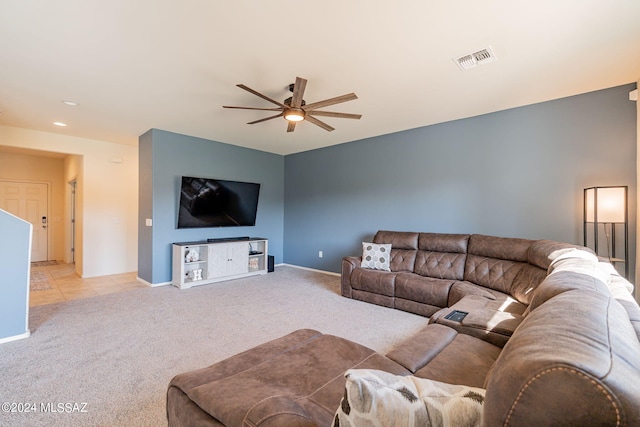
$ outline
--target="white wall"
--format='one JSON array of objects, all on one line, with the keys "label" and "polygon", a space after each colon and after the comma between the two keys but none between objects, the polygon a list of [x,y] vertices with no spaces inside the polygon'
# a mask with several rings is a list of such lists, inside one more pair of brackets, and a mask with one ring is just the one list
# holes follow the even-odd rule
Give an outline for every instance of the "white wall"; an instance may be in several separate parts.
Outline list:
[{"label": "white wall", "polygon": [[[82,156],[82,165],[66,165],[65,178],[69,177],[80,168],[82,177],[78,197],[78,210],[81,215],[81,240],[82,258],[78,264],[82,277],[89,277],[137,271],[138,151],[137,146],[132,146],[25,129],[0,125],[0,145],[72,154]],[[115,158],[123,161],[115,164]]]}]

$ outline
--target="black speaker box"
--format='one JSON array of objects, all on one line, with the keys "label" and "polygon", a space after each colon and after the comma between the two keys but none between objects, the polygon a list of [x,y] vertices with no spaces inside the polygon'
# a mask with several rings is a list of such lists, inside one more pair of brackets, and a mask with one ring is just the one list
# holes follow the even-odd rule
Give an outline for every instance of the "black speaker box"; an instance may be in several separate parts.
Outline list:
[{"label": "black speaker box", "polygon": [[268,272],[273,272],[274,270],[274,256],[269,255],[268,258],[268,263],[267,267]]}]

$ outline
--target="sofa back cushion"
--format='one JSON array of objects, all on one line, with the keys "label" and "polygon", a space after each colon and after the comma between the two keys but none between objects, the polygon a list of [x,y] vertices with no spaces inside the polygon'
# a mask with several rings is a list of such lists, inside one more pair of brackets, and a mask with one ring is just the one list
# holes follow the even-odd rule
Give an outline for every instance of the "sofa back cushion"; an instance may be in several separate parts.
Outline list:
[{"label": "sofa back cushion", "polygon": [[632,425],[640,419],[640,356],[640,343],[626,311],[618,301],[599,292],[575,289],[558,294],[528,314],[507,343],[488,376],[486,383],[485,425]]},{"label": "sofa back cushion", "polygon": [[534,241],[525,239],[499,237],[479,235],[471,235],[469,239],[468,252],[465,265],[464,280],[511,295],[520,302],[528,304],[534,289],[539,285],[546,275],[546,271],[528,263],[528,254],[529,248]]},{"label": "sofa back cushion", "polygon": [[394,272],[407,271],[413,272],[414,268],[416,256],[416,251],[418,248],[418,237],[419,233],[415,232],[402,232],[379,230],[374,237],[373,243],[380,244],[392,244],[390,269]]},{"label": "sofa back cushion", "polygon": [[521,262],[508,261],[504,260],[473,255],[468,255],[466,261],[465,267],[464,280],[469,282],[513,296],[515,299],[516,295],[512,295],[512,286],[516,278],[522,275],[522,270],[528,265]]},{"label": "sofa back cushion", "polygon": [[469,238],[469,234],[456,234],[434,233],[420,233],[418,237],[418,249],[425,251],[456,253],[465,254],[467,251]]},{"label": "sofa back cushion", "polygon": [[569,252],[577,250],[582,251],[588,254],[595,255],[591,249],[585,247],[559,242],[548,240],[539,240],[533,242],[530,247],[528,253],[528,262],[543,269],[548,269],[554,260],[565,255]]},{"label": "sofa back cushion", "polygon": [[414,269],[417,251],[415,250],[399,249],[395,249],[392,247],[391,253],[391,257],[390,270],[393,272],[413,272]]},{"label": "sofa back cushion", "polygon": [[534,310],[552,298],[562,293],[576,289],[594,291],[609,297],[611,294],[607,286],[608,273],[603,269],[599,267],[598,257],[587,252],[573,250],[564,253],[562,256],[556,257],[549,265],[549,274],[533,293],[528,309],[528,311]]},{"label": "sofa back cushion", "polygon": [[462,280],[464,273],[464,269],[469,235],[455,234],[420,233],[418,243],[418,250],[416,255],[414,272],[423,276],[443,279]]},{"label": "sofa back cushion", "polygon": [[469,237],[468,250],[469,254],[477,255],[483,257],[493,258],[503,260],[523,262],[528,262],[528,254],[529,248],[535,241],[526,239],[498,237],[474,234]]},{"label": "sofa back cushion", "polygon": [[466,254],[459,254],[438,252],[426,251],[417,251],[415,262],[414,272],[423,276],[442,279],[463,280]]},{"label": "sofa back cushion", "polygon": [[373,243],[382,244],[392,244],[393,249],[401,249],[414,250],[418,249],[418,239],[419,233],[415,232],[404,232],[379,230],[374,237]]},{"label": "sofa back cushion", "polygon": [[617,300],[625,309],[630,319],[632,326],[633,326],[639,341],[640,341],[640,308],[637,303],[632,302],[628,300]]}]

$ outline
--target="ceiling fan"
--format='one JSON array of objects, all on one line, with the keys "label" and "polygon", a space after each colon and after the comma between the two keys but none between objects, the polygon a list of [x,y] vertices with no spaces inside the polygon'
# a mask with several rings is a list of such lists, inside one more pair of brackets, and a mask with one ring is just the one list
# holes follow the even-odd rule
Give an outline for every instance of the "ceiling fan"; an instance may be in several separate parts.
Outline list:
[{"label": "ceiling fan", "polygon": [[222,106],[225,108],[270,111],[279,111],[278,114],[246,123],[249,124],[254,124],[281,117],[288,121],[287,132],[293,132],[297,122],[305,120],[318,126],[328,131],[333,131],[334,128],[315,117],[316,116],[356,119],[360,119],[362,115],[356,114],[322,111],[316,109],[328,106],[357,99],[356,93],[351,93],[317,102],[307,104],[303,98],[307,80],[297,76],[295,83],[289,85],[289,90],[294,94],[282,102],[277,101],[242,84],[236,85],[239,87],[278,106],[277,108],[242,107],[234,106]]}]

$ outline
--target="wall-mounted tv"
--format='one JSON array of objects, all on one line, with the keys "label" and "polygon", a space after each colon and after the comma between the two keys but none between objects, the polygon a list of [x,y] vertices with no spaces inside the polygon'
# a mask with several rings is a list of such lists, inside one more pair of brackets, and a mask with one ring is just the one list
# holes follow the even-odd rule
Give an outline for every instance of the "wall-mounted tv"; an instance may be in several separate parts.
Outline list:
[{"label": "wall-mounted tv", "polygon": [[184,228],[221,227],[234,226],[255,226],[260,187],[259,183],[254,183],[183,176],[181,181],[180,202],[177,228]]}]

